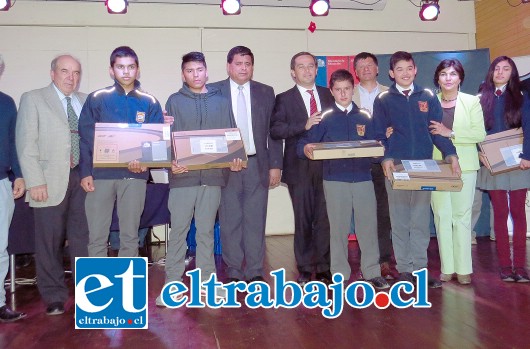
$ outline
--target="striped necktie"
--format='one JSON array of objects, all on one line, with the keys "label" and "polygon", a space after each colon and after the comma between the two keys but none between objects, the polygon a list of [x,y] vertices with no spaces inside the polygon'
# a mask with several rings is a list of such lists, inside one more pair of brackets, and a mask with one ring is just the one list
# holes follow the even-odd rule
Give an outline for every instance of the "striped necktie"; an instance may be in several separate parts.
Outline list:
[{"label": "striped necktie", "polygon": [[70,165],[71,168],[73,168],[79,164],[79,158],[80,154],[79,147],[79,139],[80,139],[78,131],[78,117],[75,112],[71,103],[71,97],[66,97],[67,105],[67,109],[68,123],[70,128],[71,142]]},{"label": "striped necktie", "polygon": [[310,94],[310,116],[312,115],[318,111],[316,101],[313,90],[307,90],[306,92]]}]

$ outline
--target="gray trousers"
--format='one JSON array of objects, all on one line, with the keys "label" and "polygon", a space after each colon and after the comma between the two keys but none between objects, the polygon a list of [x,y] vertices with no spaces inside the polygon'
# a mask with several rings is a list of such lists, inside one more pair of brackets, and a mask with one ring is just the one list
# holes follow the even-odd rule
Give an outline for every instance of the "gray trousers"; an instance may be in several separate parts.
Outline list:
[{"label": "gray trousers", "polygon": [[216,215],[220,203],[221,189],[219,186],[195,186],[191,187],[175,188],[170,189],[168,207],[171,214],[171,230],[167,241],[168,249],[166,257],[165,268],[166,275],[165,283],[182,280],[182,276],[185,270],[186,239],[193,216],[195,215],[196,237],[197,248],[196,249],[196,267],[201,269],[201,281],[206,281],[215,272],[214,249],[214,227]]},{"label": "gray trousers", "polygon": [[231,172],[226,186],[221,191],[221,203],[219,211],[223,259],[227,266],[227,273],[228,277],[247,280],[257,276],[263,276],[263,266],[265,247],[265,230],[268,195],[268,187],[263,187],[258,170],[257,157],[249,157],[247,168],[239,172]]},{"label": "gray trousers", "polygon": [[430,220],[431,210],[430,206],[431,196],[431,192],[427,191],[393,190],[389,181],[387,179],[386,184],[389,202],[389,206],[392,229],[392,240],[396,262],[396,268],[400,273],[415,271],[427,267],[427,250],[430,239]]},{"label": "gray trousers", "polygon": [[117,201],[117,213],[119,221],[120,231],[120,246],[119,257],[134,257],[138,256],[138,233],[141,215],[144,209],[146,192],[146,180],[136,179],[117,179],[115,180],[94,180],[95,191],[87,193],[85,207],[89,229],[89,237],[88,252],[90,257],[107,257],[107,250],[113,211],[115,201]]},{"label": "gray trousers", "polygon": [[332,273],[341,273],[346,281],[350,278],[351,270],[348,260],[348,235],[353,211],[355,221],[357,237],[361,251],[361,270],[366,280],[381,276],[379,262],[379,249],[377,231],[376,202],[373,183],[368,181],[353,183],[323,180],[324,190],[330,227],[330,244],[331,264],[330,268]]}]

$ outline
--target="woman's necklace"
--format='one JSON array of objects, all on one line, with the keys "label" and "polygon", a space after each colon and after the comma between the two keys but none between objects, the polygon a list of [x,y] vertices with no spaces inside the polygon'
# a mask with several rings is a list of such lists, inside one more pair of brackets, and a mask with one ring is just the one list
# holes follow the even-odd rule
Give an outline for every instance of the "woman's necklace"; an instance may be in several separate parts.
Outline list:
[{"label": "woman's necklace", "polygon": [[442,94],[442,101],[447,102],[452,102],[456,100],[457,100],[458,95],[456,96],[454,97],[456,98],[450,99],[445,99]]}]

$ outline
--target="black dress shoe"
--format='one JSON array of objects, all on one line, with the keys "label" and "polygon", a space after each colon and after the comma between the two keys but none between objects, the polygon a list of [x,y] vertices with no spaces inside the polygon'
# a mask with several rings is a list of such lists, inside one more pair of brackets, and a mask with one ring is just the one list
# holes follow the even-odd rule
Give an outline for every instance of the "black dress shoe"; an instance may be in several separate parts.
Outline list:
[{"label": "black dress shoe", "polygon": [[311,281],[311,273],[309,272],[301,272],[298,277],[297,281],[300,286],[304,286],[307,283]]},{"label": "black dress shoe", "polygon": [[441,288],[442,286],[442,282],[437,278],[431,277],[429,273],[428,278],[428,287],[431,288]]},{"label": "black dress shoe", "polygon": [[56,302],[49,304],[49,305],[46,310],[46,314],[49,315],[59,315],[64,313],[65,311],[64,306],[62,302]]},{"label": "black dress shoe", "polygon": [[13,322],[26,317],[25,313],[18,312],[11,310],[7,305],[3,305],[5,306],[0,307],[0,322]]},{"label": "black dress shoe", "polygon": [[399,276],[398,281],[405,281],[409,282],[413,284],[415,284],[415,278],[412,273],[408,272],[402,272],[404,273],[400,273]]},{"label": "black dress shoe", "polygon": [[250,278],[247,282],[247,283],[260,282],[265,282],[264,278],[261,276],[257,276]]},{"label": "black dress shoe", "polygon": [[230,277],[226,279],[224,283],[227,284],[233,282],[237,283],[237,282],[241,281],[241,280],[237,278]]},{"label": "black dress shoe", "polygon": [[316,273],[315,276],[315,280],[320,281],[326,284],[331,284],[332,282],[332,275],[330,271],[328,269],[328,271]]}]

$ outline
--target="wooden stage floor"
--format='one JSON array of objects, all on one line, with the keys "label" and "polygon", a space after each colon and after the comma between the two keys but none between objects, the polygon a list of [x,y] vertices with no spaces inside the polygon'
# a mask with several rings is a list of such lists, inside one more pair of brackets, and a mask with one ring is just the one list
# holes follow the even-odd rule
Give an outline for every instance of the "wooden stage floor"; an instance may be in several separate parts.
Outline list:
[{"label": "wooden stage floor", "polygon": [[[164,271],[162,265],[152,265],[149,270],[149,330],[74,330],[74,303],[72,295],[66,305],[66,313],[59,316],[47,316],[36,286],[18,286],[14,295],[7,292],[8,304],[16,304],[17,310],[28,313],[27,319],[9,324],[0,324],[0,348],[18,349],[43,348],[149,348],[225,348],[229,349],[246,348],[320,348],[530,348],[530,341],[527,337],[530,333],[530,284],[503,283],[498,277],[495,243],[486,238],[478,238],[478,245],[473,246],[474,275],[472,285],[462,287],[455,281],[445,283],[441,289],[429,290],[428,299],[432,304],[431,309],[397,309],[391,306],[383,311],[371,306],[365,309],[354,309],[347,306],[338,318],[330,320],[323,317],[320,309],[310,309],[300,306],[294,309],[251,309],[245,306],[238,309],[165,309],[155,307],[155,299],[163,285]],[[267,272],[283,267],[289,280],[296,280],[297,274],[292,247],[293,236],[268,236],[265,267]],[[435,276],[439,275],[439,258],[435,239],[431,239],[429,251],[430,268]],[[350,262],[355,273],[360,268],[357,242],[350,242]],[[17,277],[34,277],[34,263],[30,267],[19,269]],[[153,259],[163,257],[164,246],[151,246]],[[224,277],[222,261],[218,257],[217,264],[220,278]],[[68,283],[73,295],[73,282],[69,279]]]}]

